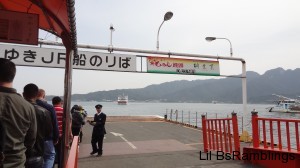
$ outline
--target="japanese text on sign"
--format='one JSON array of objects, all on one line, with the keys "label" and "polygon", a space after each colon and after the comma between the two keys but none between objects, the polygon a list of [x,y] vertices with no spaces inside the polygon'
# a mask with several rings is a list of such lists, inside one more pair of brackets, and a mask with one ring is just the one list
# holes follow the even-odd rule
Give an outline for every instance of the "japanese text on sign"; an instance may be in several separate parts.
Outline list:
[{"label": "japanese text on sign", "polygon": [[220,75],[219,66],[219,62],[217,61],[202,60],[182,59],[177,58],[157,57],[147,57],[147,72],[152,73],[159,73],[178,74],[199,75],[218,76]]},{"label": "japanese text on sign", "polygon": [[[65,64],[66,54],[64,49],[53,49],[47,48],[29,47],[10,45],[4,45],[0,44],[0,57],[8,59],[12,61],[17,65],[30,66],[47,67],[51,67],[64,68]],[[73,59],[73,68],[76,69],[106,70],[117,71],[136,71],[136,57],[131,55],[102,53],[96,52],[79,51],[78,56]]]}]

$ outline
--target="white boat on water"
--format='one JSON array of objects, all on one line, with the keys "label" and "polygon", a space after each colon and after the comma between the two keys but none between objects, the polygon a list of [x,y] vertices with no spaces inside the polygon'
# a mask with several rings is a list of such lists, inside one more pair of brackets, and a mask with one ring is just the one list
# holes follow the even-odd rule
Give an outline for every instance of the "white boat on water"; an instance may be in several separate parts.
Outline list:
[{"label": "white boat on water", "polygon": [[296,99],[289,98],[281,95],[271,94],[280,98],[276,102],[276,106],[268,108],[269,112],[278,112],[295,113],[300,113],[300,100]]},{"label": "white boat on water", "polygon": [[119,105],[126,105],[128,102],[128,96],[126,96],[123,94],[124,95],[120,95],[119,94],[118,99],[117,101]]}]

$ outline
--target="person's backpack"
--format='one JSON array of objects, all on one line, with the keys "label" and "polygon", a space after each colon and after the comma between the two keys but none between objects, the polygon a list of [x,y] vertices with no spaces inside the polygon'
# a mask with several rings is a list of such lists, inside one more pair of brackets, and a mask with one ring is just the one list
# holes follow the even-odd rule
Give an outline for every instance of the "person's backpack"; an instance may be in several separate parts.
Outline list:
[{"label": "person's backpack", "polygon": [[82,117],[80,113],[76,111],[77,112],[73,112],[72,115],[72,127],[81,127],[84,123],[83,117]]}]

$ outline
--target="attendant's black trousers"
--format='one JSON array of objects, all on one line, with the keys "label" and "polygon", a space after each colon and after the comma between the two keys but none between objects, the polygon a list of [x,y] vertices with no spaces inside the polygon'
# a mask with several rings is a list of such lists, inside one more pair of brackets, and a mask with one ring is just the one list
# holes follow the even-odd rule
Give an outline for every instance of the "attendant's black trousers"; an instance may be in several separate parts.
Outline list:
[{"label": "attendant's black trousers", "polygon": [[[92,136],[91,145],[92,143],[93,152],[99,152],[97,153],[102,155],[103,149],[102,150],[103,146],[103,143],[104,135],[100,135],[96,136]],[[98,148],[97,146],[98,143]]]}]

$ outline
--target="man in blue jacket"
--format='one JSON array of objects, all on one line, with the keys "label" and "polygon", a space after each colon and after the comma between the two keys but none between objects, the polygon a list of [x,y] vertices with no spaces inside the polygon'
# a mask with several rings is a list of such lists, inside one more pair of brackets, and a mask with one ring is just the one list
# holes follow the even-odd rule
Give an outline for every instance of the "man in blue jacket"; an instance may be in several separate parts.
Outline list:
[{"label": "man in blue jacket", "polygon": [[47,137],[45,140],[44,144],[45,148],[44,153],[44,163],[43,168],[52,168],[54,164],[55,158],[55,149],[54,144],[55,146],[58,142],[59,135],[58,124],[56,113],[53,106],[50,103],[49,105],[45,99],[45,90],[41,89],[39,89],[38,92],[38,97],[36,101],[37,105],[38,105],[46,109],[51,113],[52,123],[53,129],[52,127],[53,132],[52,132],[51,136]]},{"label": "man in blue jacket", "polygon": [[[101,111],[102,109],[102,105],[99,104],[95,106],[97,112],[94,116],[94,120],[92,121],[90,121],[88,120],[89,123],[94,126],[93,128],[91,144],[92,144],[93,151],[90,154],[92,155],[98,153],[97,157],[98,156],[101,156],[103,152],[103,142],[104,136],[106,133],[105,126],[106,118],[106,114],[105,114]],[[98,147],[97,145],[98,143]]]}]

